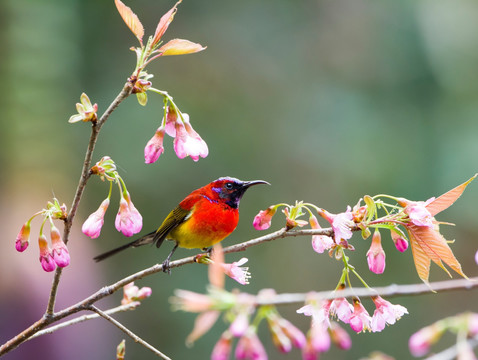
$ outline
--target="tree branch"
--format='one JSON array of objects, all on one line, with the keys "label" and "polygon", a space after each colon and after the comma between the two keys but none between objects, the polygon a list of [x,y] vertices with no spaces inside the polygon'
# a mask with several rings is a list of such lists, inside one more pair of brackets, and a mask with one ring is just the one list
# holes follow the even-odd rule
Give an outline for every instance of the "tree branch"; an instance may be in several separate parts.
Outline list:
[{"label": "tree branch", "polygon": [[142,339],[116,320],[104,312],[92,305],[88,309],[96,313],[113,324],[126,334],[132,338],[136,342],[142,345],[151,351],[155,354],[163,359],[167,360],[171,360],[170,358]]},{"label": "tree branch", "polygon": [[[129,283],[162,271],[162,264],[156,264],[150,267],[135,273],[99,290],[83,300],[69,307],[50,315],[45,314],[44,317],[4,344],[0,348],[0,356],[10,351],[31,338],[36,333],[44,329],[49,325],[75,313],[85,310],[91,310],[91,306],[98,301],[114,293]],[[477,278],[452,280],[424,284],[402,285],[394,285],[378,288],[374,290],[362,288],[347,289],[335,294],[330,291],[317,292],[317,297],[324,299],[332,299],[337,297],[366,296],[380,295],[385,296],[394,296],[417,295],[429,293],[433,290],[437,291],[458,290],[468,290],[478,287],[478,276]],[[320,229],[306,229],[288,230],[284,228],[272,233],[241,243],[230,246],[223,249],[224,253],[231,253],[243,251],[250,247],[278,239],[290,237],[318,235],[332,235],[332,228]],[[275,305],[296,304],[302,303],[306,300],[307,294],[278,294],[274,299],[268,300],[267,304]],[[195,262],[196,255],[170,262],[170,268],[174,268]],[[265,305],[266,303],[257,302],[257,305]]]},{"label": "tree branch", "polygon": [[[69,236],[73,222],[75,216],[83,193],[90,175],[90,169],[94,150],[98,137],[100,129],[112,113],[119,105],[123,101],[130,95],[133,87],[132,83],[128,81],[115,99],[97,122],[92,124],[92,130],[86,153],[80,178],[68,216],[64,223],[63,241],[66,245],[69,240]],[[49,317],[53,315],[58,287],[63,268],[57,266],[52,283],[50,294],[46,311],[46,316]]]},{"label": "tree branch", "polygon": [[[100,317],[97,313],[93,314],[80,316],[65,322],[47,328],[36,333],[27,340],[30,340],[43,335],[50,334],[56,331],[66,327]],[[126,311],[133,310],[141,304],[137,301],[128,304],[119,306],[108,310],[104,311],[104,313],[109,315],[117,313]]]}]

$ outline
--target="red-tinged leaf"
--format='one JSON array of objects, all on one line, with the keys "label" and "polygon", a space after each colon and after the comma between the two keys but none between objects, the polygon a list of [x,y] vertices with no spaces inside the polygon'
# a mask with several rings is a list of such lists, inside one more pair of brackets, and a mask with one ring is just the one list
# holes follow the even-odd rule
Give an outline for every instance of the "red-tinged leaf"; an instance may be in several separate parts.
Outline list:
[{"label": "red-tinged leaf", "polygon": [[409,233],[410,243],[411,247],[414,261],[418,276],[420,277],[420,279],[426,283],[428,283],[429,273],[431,263],[430,259],[423,250],[411,232]]},{"label": "red-tinged leaf", "polygon": [[142,39],[144,35],[144,29],[142,24],[136,14],[132,11],[130,7],[127,6],[119,0],[115,0],[115,4],[121,16],[126,24],[133,33],[138,39],[142,46]]},{"label": "red-tinged leaf", "polygon": [[460,275],[466,278],[466,276],[462,270],[461,265],[455,257],[451,249],[443,236],[439,232],[439,231],[429,227],[412,225],[408,226],[410,232],[427,257],[441,267],[451,276],[448,271],[444,268],[442,261]]},{"label": "red-tinged leaf", "polygon": [[158,24],[154,35],[153,42],[152,41],[153,46],[158,43],[167,29],[169,25],[173,20],[176,12],[177,10],[177,6],[183,1],[181,0],[180,0],[165,14],[162,16]]},{"label": "red-tinged leaf", "polygon": [[454,203],[461,195],[464,191],[468,184],[476,178],[478,174],[476,174],[464,183],[458,186],[442,195],[431,202],[426,206],[427,210],[434,216],[442,211],[446,209]]},{"label": "red-tinged leaf", "polygon": [[195,53],[201,51],[205,49],[205,47],[203,47],[199,44],[191,42],[187,40],[179,39],[173,39],[164,45],[159,48],[159,52],[162,53],[162,56],[177,55],[181,55]]}]

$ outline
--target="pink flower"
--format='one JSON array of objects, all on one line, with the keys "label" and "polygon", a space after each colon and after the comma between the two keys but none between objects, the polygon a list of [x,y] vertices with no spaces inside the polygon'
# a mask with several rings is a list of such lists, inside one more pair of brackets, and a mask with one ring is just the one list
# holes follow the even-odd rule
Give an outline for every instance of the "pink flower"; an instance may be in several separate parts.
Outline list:
[{"label": "pink flower", "polygon": [[349,335],[338,323],[334,322],[331,323],[330,331],[330,335],[333,342],[337,347],[343,350],[347,350],[351,348],[352,343],[351,339]]},{"label": "pink flower", "polygon": [[331,225],[334,232],[334,238],[336,243],[339,244],[341,239],[346,240],[350,239],[353,235],[351,227],[354,226],[353,217],[350,206],[348,206],[346,212],[341,213],[337,214],[332,214],[324,210],[320,211],[319,214],[327,220]]},{"label": "pink flower", "polygon": [[416,357],[420,357],[428,353],[430,349],[431,345],[438,341],[444,331],[439,329],[435,326],[431,325],[423,328],[418,331],[411,336],[409,340],[409,348],[412,355]]},{"label": "pink flower", "polygon": [[282,330],[287,337],[291,340],[293,346],[297,348],[302,348],[304,347],[306,342],[306,338],[302,331],[300,330],[290,322],[284,318],[280,317],[278,321],[278,325]]},{"label": "pink flower", "polygon": [[115,224],[117,230],[121,232],[126,236],[131,236],[141,231],[142,225],[142,216],[134,206],[131,200],[130,194],[126,191],[120,200],[120,206],[116,217]]},{"label": "pink flower", "polygon": [[179,290],[175,290],[175,297],[173,297],[172,302],[175,308],[187,312],[203,312],[209,310],[211,310],[214,304],[213,300],[209,296],[191,291],[178,289]]},{"label": "pink flower", "polygon": [[475,261],[478,266],[478,250],[475,254]]},{"label": "pink flower", "polygon": [[253,225],[256,230],[264,230],[268,229],[271,225],[271,220],[275,213],[276,213],[276,209],[273,205],[265,210],[261,210],[255,217],[253,221]]},{"label": "pink flower", "polygon": [[50,233],[51,237],[52,245],[52,256],[57,266],[61,267],[65,267],[69,265],[70,261],[70,256],[67,248],[64,242],[62,241],[61,236],[59,231],[56,227],[52,225]]},{"label": "pink flower", "polygon": [[204,158],[208,155],[208,146],[192,127],[189,123],[189,119],[188,115],[183,113],[184,121],[185,122],[177,121],[175,125],[176,134],[174,142],[174,148],[177,155],[180,159],[190,156],[194,161],[198,161],[200,156]]},{"label": "pink flower", "polygon": [[370,271],[371,271],[377,274],[383,274],[385,267],[385,253],[382,247],[381,242],[381,237],[380,233],[377,229],[372,238],[371,246],[367,254],[367,260]]},{"label": "pink flower", "polygon": [[244,335],[246,331],[249,327],[249,316],[248,312],[244,311],[241,311],[232,322],[229,328],[230,333],[235,337],[240,337]]},{"label": "pink flower", "polygon": [[391,232],[391,236],[393,241],[394,241],[395,247],[396,247],[398,251],[403,252],[407,250],[408,246],[408,241],[395,231],[392,228]]},{"label": "pink flower", "polygon": [[399,203],[405,203],[406,205],[404,209],[404,213],[408,215],[409,218],[412,223],[418,226],[433,227],[433,223],[434,219],[431,213],[426,207],[428,205],[436,199],[433,197],[424,202],[422,201],[411,201],[403,199],[399,199]]},{"label": "pink flower", "polygon": [[261,342],[257,336],[255,330],[248,331],[248,333],[240,338],[238,342],[236,347],[235,354],[236,359],[264,360],[268,359],[266,351]]},{"label": "pink flower", "polygon": [[141,289],[134,285],[134,282],[131,282],[123,287],[123,298],[121,302],[122,306],[136,301],[139,301],[151,296],[153,290],[149,287],[142,287]]},{"label": "pink flower", "polygon": [[240,260],[231,264],[223,263],[220,264],[225,274],[239,283],[243,285],[249,284],[249,279],[251,275],[248,271],[248,267],[242,267],[241,265],[245,264],[249,260],[246,258],[241,258]]},{"label": "pink flower", "polygon": [[16,238],[15,247],[17,251],[22,252],[27,249],[28,245],[29,245],[30,229],[30,223],[28,220],[22,227],[19,233]]},{"label": "pink flower", "polygon": [[228,360],[230,355],[232,343],[232,337],[228,332],[224,332],[226,333],[223,333],[218,341],[215,345],[212,352],[211,356],[211,360]]},{"label": "pink flower", "polygon": [[[312,246],[314,250],[318,253],[322,253],[326,250],[329,250],[334,244],[334,242],[332,238],[328,236],[324,235],[313,235],[312,238]],[[321,227],[317,219],[314,215],[311,215],[309,219],[309,223],[310,223],[312,229],[321,229]]]},{"label": "pink flower", "polygon": [[45,235],[41,234],[38,239],[38,241],[40,252],[40,257],[39,259],[42,267],[44,271],[49,272],[50,272],[56,269],[56,264],[51,253],[51,251],[48,245],[47,239]]},{"label": "pink flower", "polygon": [[165,122],[165,130],[168,135],[172,137],[176,137],[176,130],[177,114],[175,110],[170,107],[167,107],[166,112],[167,112]]},{"label": "pink flower", "polygon": [[162,127],[158,128],[154,135],[148,142],[144,150],[145,163],[150,164],[156,162],[161,154],[164,152],[163,142],[165,130],[165,128],[161,126]]},{"label": "pink flower", "polygon": [[213,325],[214,325],[221,313],[217,310],[206,311],[201,313],[196,317],[193,329],[186,339],[186,346],[190,346],[200,337],[209,331]]},{"label": "pink flower", "polygon": [[286,353],[290,352],[293,346],[299,348],[303,348],[306,343],[306,338],[304,334],[296,327],[290,322],[275,312],[271,312],[267,319],[273,342],[275,345],[281,352]]},{"label": "pink flower", "polygon": [[398,320],[405,314],[409,314],[406,308],[400,305],[394,305],[379,296],[372,298],[376,306],[371,322],[371,330],[374,332],[379,332],[384,329],[386,324],[392,325]]},{"label": "pink flower", "polygon": [[359,300],[355,298],[354,303],[354,311],[350,318],[350,325],[353,330],[358,333],[366,330],[370,330],[370,326],[371,320],[370,316]]},{"label": "pink flower", "polygon": [[312,319],[312,325],[309,334],[309,341],[312,347],[317,353],[321,353],[329,351],[331,340],[328,331],[327,332],[328,327],[325,322],[317,322]]},{"label": "pink flower", "polygon": [[105,213],[110,203],[110,199],[106,198],[100,205],[100,207],[95,212],[90,215],[84,223],[82,227],[82,232],[86,235],[93,239],[98,238],[100,234],[102,227],[104,223],[104,219]]},{"label": "pink flower", "polygon": [[353,312],[354,311],[354,307],[344,298],[337,298],[332,301],[332,303],[330,307],[330,313],[335,316],[340,320],[345,323],[349,323]]}]

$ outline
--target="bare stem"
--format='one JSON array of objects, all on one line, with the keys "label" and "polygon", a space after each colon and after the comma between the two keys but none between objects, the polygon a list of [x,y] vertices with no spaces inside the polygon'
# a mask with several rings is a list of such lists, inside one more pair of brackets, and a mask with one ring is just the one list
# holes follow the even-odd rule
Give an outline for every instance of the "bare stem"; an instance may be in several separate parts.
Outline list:
[{"label": "bare stem", "polygon": [[[65,327],[73,325],[93,319],[101,317],[97,313],[93,314],[80,316],[53,326],[47,328],[43,330],[39,331],[29,338],[30,340],[43,335],[50,334]],[[105,311],[103,312],[109,315],[114,314],[119,312],[123,312],[133,310],[140,305],[140,302],[133,302],[128,304],[119,306]]]},{"label": "bare stem", "polygon": [[140,344],[148,349],[161,358],[167,360],[171,360],[170,358],[161,352],[151,345],[135,334],[119,322],[107,314],[96,307],[91,305],[88,309],[96,313],[113,324],[130,337],[136,342]]}]

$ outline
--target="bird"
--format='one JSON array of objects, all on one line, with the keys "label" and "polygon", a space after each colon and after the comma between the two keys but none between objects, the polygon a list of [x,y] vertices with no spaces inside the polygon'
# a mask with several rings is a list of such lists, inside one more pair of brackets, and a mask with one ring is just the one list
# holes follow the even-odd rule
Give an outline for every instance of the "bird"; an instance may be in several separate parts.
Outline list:
[{"label": "bird", "polygon": [[266,181],[260,180],[244,181],[231,177],[222,177],[204,186],[193,191],[180,202],[167,216],[157,230],[151,232],[133,241],[99,255],[93,259],[98,262],[129,248],[133,248],[149,244],[155,244],[158,249],[165,240],[175,241],[175,245],[162,265],[162,271],[170,273],[170,259],[178,247],[190,249],[198,248],[207,251],[215,244],[223,240],[235,230],[239,220],[239,204],[246,190],[254,185],[263,184],[271,185]]}]

